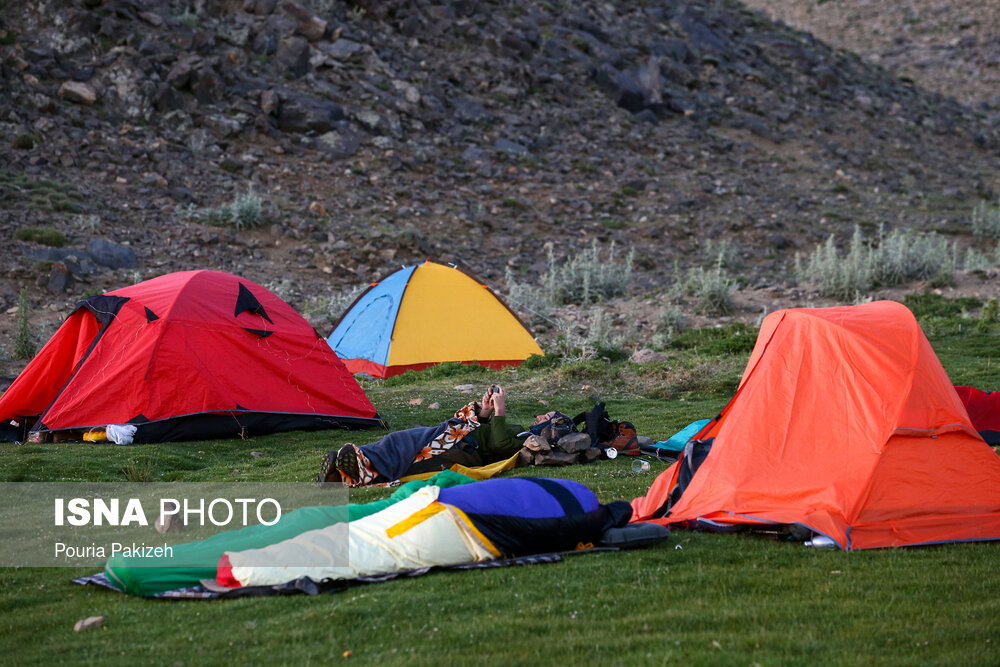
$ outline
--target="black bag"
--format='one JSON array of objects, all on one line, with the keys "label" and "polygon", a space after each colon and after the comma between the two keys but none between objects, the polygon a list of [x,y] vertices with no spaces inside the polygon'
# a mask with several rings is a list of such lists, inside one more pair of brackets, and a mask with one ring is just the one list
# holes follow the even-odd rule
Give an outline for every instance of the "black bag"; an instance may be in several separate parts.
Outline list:
[{"label": "black bag", "polygon": [[576,432],[576,425],[573,419],[557,410],[548,415],[547,419],[538,422],[530,427],[529,430],[532,434],[542,436],[550,445],[555,445],[561,437]]},{"label": "black bag", "polygon": [[610,442],[617,435],[617,422],[611,419],[604,402],[600,402],[588,411],[581,413],[574,417],[572,421],[576,425],[584,424],[584,430],[591,438],[592,446]]}]

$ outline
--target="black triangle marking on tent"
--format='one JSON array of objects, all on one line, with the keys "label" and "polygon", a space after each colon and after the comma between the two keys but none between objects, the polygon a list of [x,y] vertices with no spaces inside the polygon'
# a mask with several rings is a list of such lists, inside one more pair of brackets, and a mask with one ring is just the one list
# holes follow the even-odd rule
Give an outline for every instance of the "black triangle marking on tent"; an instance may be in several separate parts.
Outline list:
[{"label": "black triangle marking on tent", "polygon": [[260,302],[244,284],[240,283],[238,296],[234,316],[238,316],[244,312],[250,312],[261,316],[269,322],[273,324],[273,322]]},{"label": "black triangle marking on tent", "polygon": [[260,337],[261,338],[265,338],[270,336],[275,332],[265,330],[248,328],[244,327],[244,330]]},{"label": "black triangle marking on tent", "polygon": [[81,307],[85,307],[90,310],[103,327],[106,327],[117,314],[122,306],[130,299],[127,297],[113,296],[105,294],[90,297],[82,300],[77,304],[77,308]]},{"label": "black triangle marking on tent", "polygon": [[236,403],[236,409],[240,411],[246,412],[250,412],[247,409],[238,403]]},{"label": "black triangle marking on tent", "polygon": [[141,413],[136,416],[126,423],[133,424],[143,424],[148,423],[151,421]]},{"label": "black triangle marking on tent", "polygon": [[155,314],[152,310],[145,306],[145,311],[147,319],[147,323],[149,323],[159,319],[159,316]]}]

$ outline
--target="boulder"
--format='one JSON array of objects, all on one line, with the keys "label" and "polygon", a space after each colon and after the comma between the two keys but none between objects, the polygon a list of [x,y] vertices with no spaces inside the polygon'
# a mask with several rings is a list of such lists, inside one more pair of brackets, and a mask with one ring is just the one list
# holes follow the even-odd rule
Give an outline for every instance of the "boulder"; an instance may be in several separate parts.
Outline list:
[{"label": "boulder", "polygon": [[112,269],[131,268],[136,268],[138,264],[135,252],[129,247],[104,239],[92,239],[87,246],[87,251],[96,263]]},{"label": "boulder", "polygon": [[282,131],[295,133],[316,132],[327,132],[334,128],[336,122],[344,119],[344,111],[339,105],[331,101],[318,99],[292,92],[282,92],[277,117],[278,126]]}]

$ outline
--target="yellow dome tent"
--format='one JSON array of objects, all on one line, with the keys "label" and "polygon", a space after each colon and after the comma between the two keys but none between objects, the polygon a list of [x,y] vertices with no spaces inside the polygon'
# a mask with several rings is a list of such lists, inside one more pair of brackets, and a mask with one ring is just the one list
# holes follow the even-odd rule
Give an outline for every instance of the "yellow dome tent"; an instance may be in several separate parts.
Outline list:
[{"label": "yellow dome tent", "polygon": [[364,372],[378,378],[392,377],[408,370],[418,370],[444,362],[473,363],[493,368],[518,365],[532,354],[544,354],[523,323],[488,286],[457,268],[428,261],[421,265],[405,267],[372,284],[351,306],[338,322],[328,339],[330,345],[352,373]]}]

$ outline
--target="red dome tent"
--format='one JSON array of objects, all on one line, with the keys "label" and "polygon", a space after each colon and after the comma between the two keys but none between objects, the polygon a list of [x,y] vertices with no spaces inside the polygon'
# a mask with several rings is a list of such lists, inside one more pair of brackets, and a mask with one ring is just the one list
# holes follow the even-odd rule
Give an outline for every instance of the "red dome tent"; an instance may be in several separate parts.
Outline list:
[{"label": "red dome tent", "polygon": [[736,394],[723,411],[692,440],[714,439],[706,457],[690,478],[684,456],[655,480],[647,495],[633,500],[633,521],[652,520],[664,524],[736,525],[797,524],[829,537],[845,549],[911,545],[953,541],[1000,539],[1000,459],[974,430],[962,402],[911,312],[898,302],[877,302],[857,306],[777,311],[766,318]]},{"label": "red dome tent", "polygon": [[137,442],[199,439],[290,430],[379,425],[381,420],[365,394],[324,340],[292,307],[258,284],[221,272],[201,270],[174,273],[83,300],[0,399],[0,418],[9,432],[21,431],[32,423],[31,432],[78,430],[114,424],[135,424]]}]

